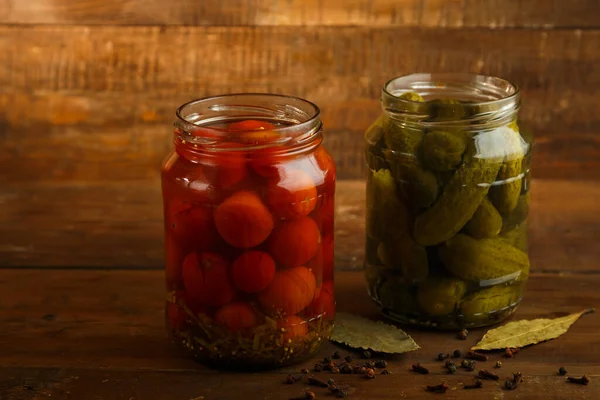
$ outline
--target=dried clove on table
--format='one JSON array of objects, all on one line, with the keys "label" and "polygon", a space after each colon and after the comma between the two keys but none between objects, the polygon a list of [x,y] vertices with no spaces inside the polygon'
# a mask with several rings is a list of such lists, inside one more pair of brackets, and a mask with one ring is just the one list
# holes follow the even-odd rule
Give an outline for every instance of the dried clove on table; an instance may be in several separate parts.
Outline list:
[{"label": "dried clove on table", "polygon": [[478,389],[483,387],[483,383],[481,379],[476,379],[475,383],[471,385],[466,385],[465,384],[464,389]]},{"label": "dried clove on table", "polygon": [[516,372],[518,373],[513,373],[513,380],[506,380],[504,384],[505,389],[509,390],[513,390],[517,388],[519,384],[523,381],[521,372]]},{"label": "dried clove on table", "polygon": [[579,384],[584,385],[588,385],[591,380],[590,379],[590,378],[585,375],[583,375],[583,376],[579,378],[573,377],[567,377],[567,381],[571,383]]},{"label": "dried clove on table", "polygon": [[445,393],[449,388],[449,387],[446,383],[442,383],[438,385],[428,385],[426,388],[426,390],[430,392],[441,393]]},{"label": "dried clove on table", "polygon": [[482,379],[494,380],[495,381],[499,380],[499,376],[496,374],[492,372],[485,370],[480,370],[478,374],[478,377]]},{"label": "dried clove on table", "polygon": [[417,363],[412,365],[412,370],[420,374],[429,374],[429,370],[426,368],[420,365],[420,363]]},{"label": "dried clove on table", "polygon": [[486,361],[490,358],[487,355],[479,353],[472,351],[468,351],[465,357],[465,358],[473,360],[482,361]]}]

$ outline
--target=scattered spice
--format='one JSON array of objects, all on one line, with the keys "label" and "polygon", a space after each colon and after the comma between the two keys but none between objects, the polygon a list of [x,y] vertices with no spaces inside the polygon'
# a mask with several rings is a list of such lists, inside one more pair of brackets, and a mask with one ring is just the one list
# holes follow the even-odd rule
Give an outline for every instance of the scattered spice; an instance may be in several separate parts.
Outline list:
[{"label": "scattered spice", "polygon": [[429,374],[429,370],[426,368],[420,365],[420,363],[417,363],[412,365],[412,370],[420,374]]},{"label": "scattered spice", "polygon": [[466,385],[465,384],[464,389],[478,389],[483,387],[483,383],[481,379],[476,379],[475,383],[471,385]]},{"label": "scattered spice", "polygon": [[333,371],[333,370],[336,366],[334,362],[330,361],[329,363],[324,366],[324,369],[331,371]]},{"label": "scattered spice", "polygon": [[375,368],[375,362],[371,361],[367,361],[364,365],[367,369],[371,368]]},{"label": "scattered spice", "polygon": [[375,373],[373,369],[372,368],[368,368],[366,372],[365,377],[367,379],[374,379],[375,377]]},{"label": "scattered spice", "polygon": [[562,376],[563,376],[567,374],[567,369],[566,371],[565,367],[561,366],[559,369],[558,374]]},{"label": "scattered spice", "polygon": [[368,350],[364,350],[362,353],[362,358],[368,359],[371,358],[371,352]]},{"label": "scattered spice", "polygon": [[293,384],[301,380],[302,379],[301,375],[289,375],[288,373],[288,375],[284,382],[286,384]]},{"label": "scattered spice", "polygon": [[329,370],[333,373],[340,373],[340,368],[336,366],[334,366]]},{"label": "scattered spice", "polygon": [[349,355],[345,356],[344,360],[347,362],[349,362],[349,363],[353,361],[353,359],[354,359],[352,355]]},{"label": "scattered spice", "polygon": [[457,371],[456,365],[452,364],[446,364],[446,367],[448,371],[448,373],[453,374]]},{"label": "scattered spice", "polygon": [[360,366],[359,372],[357,373],[362,374],[364,375],[365,373],[366,375],[367,369],[365,366]]},{"label": "scattered spice", "polygon": [[390,375],[391,373],[389,370],[385,369],[381,372],[381,375]]},{"label": "scattered spice", "polygon": [[316,397],[313,391],[307,390],[304,394],[303,396],[292,398],[289,400],[315,400],[316,398]]},{"label": "scattered spice", "polygon": [[498,361],[496,362],[494,367],[497,368],[501,368],[502,366],[502,362],[500,361]]},{"label": "scattered spice", "polygon": [[335,351],[331,357],[333,359],[340,359],[341,357],[340,353],[337,351]]},{"label": "scattered spice", "polygon": [[339,369],[340,369],[340,373],[345,374],[351,374],[353,373],[353,369],[350,365],[346,363],[347,364],[343,364]]},{"label": "scattered spice", "polygon": [[451,365],[455,365],[455,362],[452,360],[446,360],[445,365],[445,367],[449,367]]},{"label": "scattered spice", "polygon": [[462,329],[457,335],[460,340],[465,340],[469,337],[468,336],[469,333],[467,329]]},{"label": "scattered spice", "polygon": [[338,386],[334,379],[330,378],[329,378],[327,382],[329,391],[333,391],[331,390],[338,387]]},{"label": "scattered spice", "polygon": [[327,356],[325,357],[324,358],[323,363],[326,364],[327,364],[331,363],[332,359],[331,357]]},{"label": "scattered spice", "polygon": [[448,353],[439,353],[436,358],[437,361],[442,361],[448,358],[450,358],[450,354]]},{"label": "scattered spice", "polygon": [[444,393],[448,390],[449,386],[447,384],[443,383],[440,383],[442,384],[431,386],[432,385],[428,385],[426,388],[427,391],[431,392],[440,393]]},{"label": "scattered spice", "polygon": [[475,370],[476,364],[474,361],[465,359],[461,362],[461,366],[467,370],[468,371],[473,371]]},{"label": "scattered spice", "polygon": [[319,363],[317,363],[316,365],[315,363],[314,370],[316,372],[321,372],[323,369],[323,365]]},{"label": "scattered spice", "polygon": [[377,360],[376,362],[375,360],[374,366],[377,368],[386,368],[387,366],[387,362],[384,360]]},{"label": "scattered spice", "polygon": [[579,384],[584,385],[588,385],[589,381],[590,383],[590,378],[585,375],[583,375],[583,376],[579,378],[571,377],[567,377],[567,381],[571,383]]},{"label": "scattered spice", "polygon": [[480,361],[486,361],[490,358],[487,355],[479,353],[472,351],[468,351],[465,357],[468,359]]},{"label": "scattered spice", "polygon": [[508,390],[513,390],[517,388],[519,384],[523,381],[522,376],[523,375],[519,372],[517,373],[513,373],[513,380],[506,380],[504,384],[505,389]]},{"label": "scattered spice", "polygon": [[507,358],[511,358],[521,350],[518,348],[506,348],[505,351],[505,355],[503,355]]},{"label": "scattered spice", "polygon": [[307,382],[308,385],[325,388],[329,387],[327,386],[329,385],[325,382],[315,377],[311,376],[312,377],[308,377]]},{"label": "scattered spice", "polygon": [[478,374],[478,377],[482,379],[484,379],[495,380],[495,381],[499,380],[499,376],[496,374],[492,372],[485,370],[480,370]]},{"label": "scattered spice", "polygon": [[461,351],[457,349],[458,350],[454,350],[453,355],[454,358],[458,358],[462,357],[462,353]]},{"label": "scattered spice", "polygon": [[309,370],[305,368],[302,368],[301,371],[302,374],[309,374]]}]

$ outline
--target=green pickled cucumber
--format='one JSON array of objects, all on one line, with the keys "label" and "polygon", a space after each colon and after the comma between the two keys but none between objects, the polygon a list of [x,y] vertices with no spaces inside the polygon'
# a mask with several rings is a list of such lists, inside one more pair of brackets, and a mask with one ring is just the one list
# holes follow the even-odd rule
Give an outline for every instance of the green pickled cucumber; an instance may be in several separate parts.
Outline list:
[{"label": "green pickled cucumber", "polygon": [[396,313],[405,314],[409,314],[417,312],[419,307],[416,299],[409,285],[400,277],[390,277],[382,284],[378,291],[377,296],[378,301],[384,306],[392,310]]},{"label": "green pickled cucumber", "polygon": [[[429,271],[429,267],[426,249],[416,244],[409,235],[395,240],[389,239],[385,242],[380,243],[377,249],[377,253],[381,261],[385,266],[401,273],[406,282],[416,282],[427,278]],[[387,244],[393,241],[393,244]]]},{"label": "green pickled cucumber", "polygon": [[382,153],[384,148],[383,129],[383,124],[384,116],[382,115],[368,128],[365,134],[365,149],[367,164],[370,169],[375,171],[386,167],[386,163]]},{"label": "green pickled cucumber", "polygon": [[425,134],[422,144],[422,152],[423,164],[428,168],[434,171],[442,172],[455,169],[461,163],[463,155],[466,149],[467,143],[463,134],[444,131],[433,131]]},{"label": "green pickled cucumber", "polygon": [[458,100],[450,98],[444,98],[432,100],[428,102],[431,106],[435,121],[446,121],[459,120],[467,116],[467,113],[463,103]]},{"label": "green pickled cucumber", "polygon": [[487,238],[497,236],[500,232],[502,228],[502,217],[491,202],[486,197],[482,202],[475,212],[473,216],[465,226],[465,232],[471,236],[477,238]]},{"label": "green pickled cucumber", "polygon": [[432,277],[425,280],[419,284],[417,294],[417,300],[419,305],[422,310],[431,316],[441,316],[449,314],[453,312],[465,293],[466,289],[466,283],[461,280],[453,278],[437,277]]},{"label": "green pickled cucumber", "polygon": [[527,220],[528,215],[529,211],[529,201],[530,197],[529,192],[520,196],[518,200],[517,205],[509,214],[503,216],[503,225],[502,229],[501,234],[514,230]]},{"label": "green pickled cucumber", "polygon": [[439,193],[439,185],[438,180],[434,173],[423,169],[419,166],[415,157],[409,155],[396,153],[390,150],[384,150],[384,155],[401,190],[414,208],[419,210],[431,206],[437,198]]},{"label": "green pickled cucumber", "polygon": [[517,205],[518,199],[521,192],[523,173],[523,161],[529,145],[522,138],[517,130],[508,127],[503,129],[504,140],[498,145],[503,147],[506,153],[504,162],[500,169],[496,182],[490,190],[490,197],[492,202],[501,214],[509,214]]},{"label": "green pickled cucumber", "polygon": [[494,181],[501,164],[501,159],[494,148],[494,141],[489,139],[485,136],[477,135],[469,145],[469,149],[461,166],[457,169],[437,200],[431,207],[416,217],[413,232],[413,236],[416,242],[424,246],[436,245],[449,239],[462,229],[474,214],[489,190],[489,185]]},{"label": "green pickled cucumber", "polygon": [[526,253],[528,252],[528,227],[527,220],[520,225],[514,229],[501,234],[500,238],[520,250]]},{"label": "green pickled cucumber", "polygon": [[415,102],[424,102],[424,98],[419,94],[415,92],[406,92],[399,96],[399,98]]},{"label": "green pickled cucumber", "polygon": [[460,312],[467,322],[474,322],[480,320],[484,320],[488,318],[490,314],[513,308],[520,301],[522,293],[522,287],[519,285],[505,286],[507,285],[496,285],[470,294],[464,298],[460,306]]},{"label": "green pickled cucumber", "polygon": [[416,127],[408,126],[405,122],[388,118],[384,125],[383,132],[386,147],[394,152],[405,155],[409,155],[414,158],[419,151],[424,135],[424,131],[421,129]]},{"label": "green pickled cucumber", "polygon": [[487,286],[517,279],[523,279],[528,276],[530,264],[527,254],[510,245],[501,239],[476,239],[464,234],[458,234],[439,248],[439,255],[446,268],[454,275],[465,280],[478,282],[483,286]]},{"label": "green pickled cucumber", "polygon": [[390,170],[385,169],[381,169],[375,172],[370,172],[367,182],[367,233],[372,237],[380,241],[392,237],[396,238],[410,235],[410,214],[404,202],[397,196],[396,183],[391,174]]}]

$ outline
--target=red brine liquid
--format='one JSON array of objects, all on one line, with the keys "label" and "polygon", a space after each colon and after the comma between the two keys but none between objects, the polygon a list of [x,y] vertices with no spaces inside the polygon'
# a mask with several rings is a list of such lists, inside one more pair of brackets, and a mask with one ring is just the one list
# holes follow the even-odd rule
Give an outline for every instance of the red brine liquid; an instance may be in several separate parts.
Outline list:
[{"label": "red brine liquid", "polygon": [[190,134],[201,141],[187,142],[179,130],[175,132],[175,151],[165,160],[162,171],[166,252],[167,326],[173,339],[189,351],[200,361],[235,368],[277,367],[307,358],[314,354],[329,335],[335,311],[333,287],[335,166],[331,157],[318,141],[305,147],[291,146],[277,129],[287,126],[272,120],[232,120],[199,128]]}]

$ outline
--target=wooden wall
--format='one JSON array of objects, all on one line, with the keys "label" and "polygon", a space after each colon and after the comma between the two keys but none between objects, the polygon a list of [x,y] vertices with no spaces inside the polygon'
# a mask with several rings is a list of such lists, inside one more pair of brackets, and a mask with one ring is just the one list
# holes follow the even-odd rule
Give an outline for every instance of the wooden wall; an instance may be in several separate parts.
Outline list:
[{"label": "wooden wall", "polygon": [[538,137],[533,171],[537,179],[584,180],[596,185],[600,175],[600,1],[594,0],[295,0],[175,0],[0,0],[0,266],[106,266],[157,267],[161,266],[159,198],[156,190],[159,164],[169,148],[173,111],[179,104],[196,97],[240,91],[277,92],[305,97],[322,106],[327,145],[337,161],[340,179],[361,179],[365,170],[361,134],[379,112],[379,89],[389,77],[419,71],[468,71],[505,77],[521,85],[524,101],[522,116]]}]

